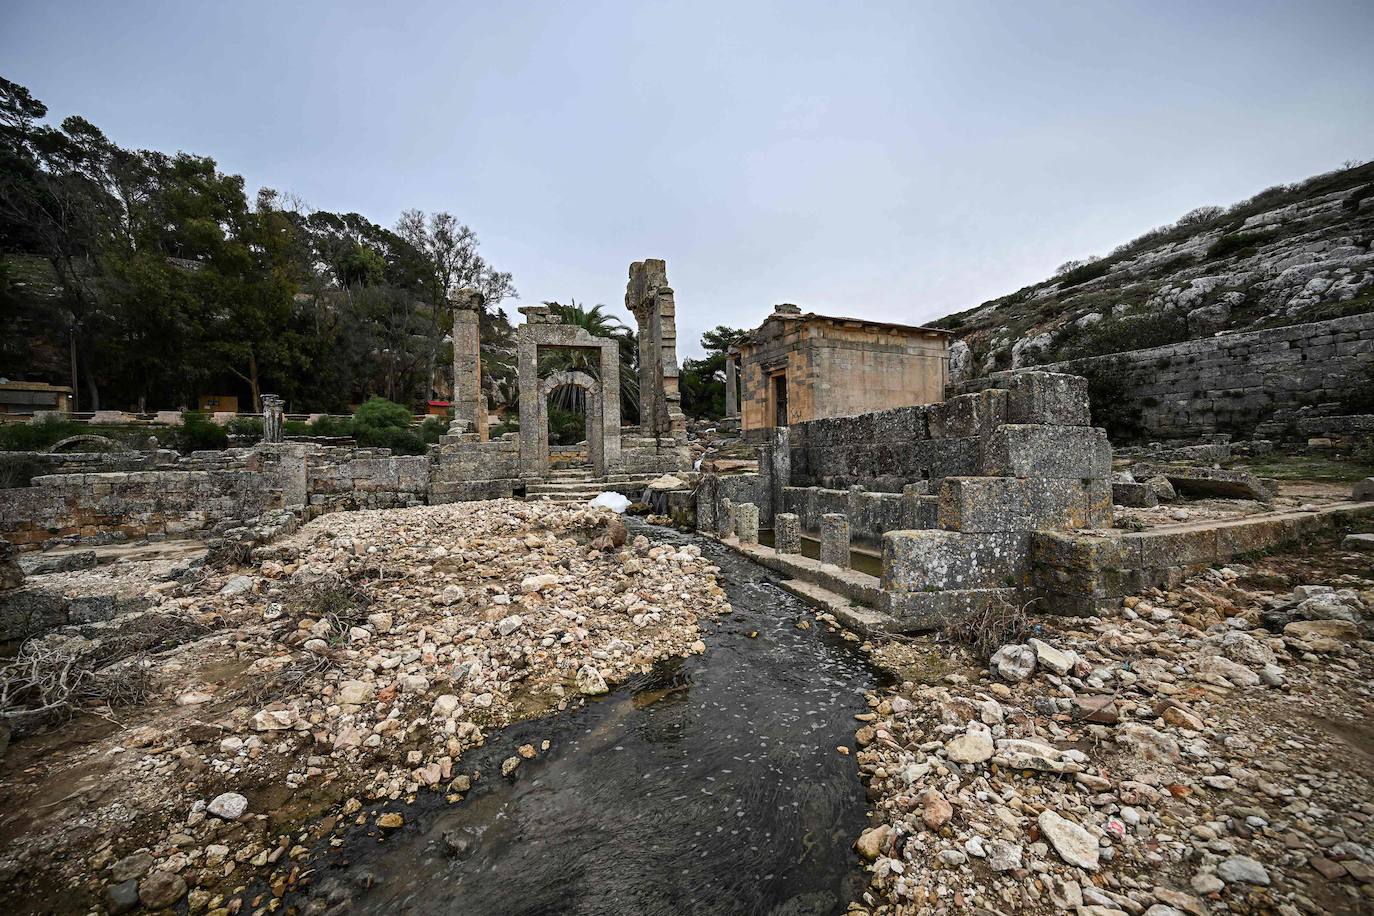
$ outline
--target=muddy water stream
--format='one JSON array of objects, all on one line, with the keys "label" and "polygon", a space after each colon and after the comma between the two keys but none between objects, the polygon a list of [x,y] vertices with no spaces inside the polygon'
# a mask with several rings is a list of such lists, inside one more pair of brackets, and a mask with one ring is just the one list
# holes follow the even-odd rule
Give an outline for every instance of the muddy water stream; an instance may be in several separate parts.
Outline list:
[{"label": "muddy water stream", "polygon": [[[462,803],[448,806],[440,796],[425,796],[405,810],[406,828],[381,843],[360,834],[318,857],[311,912],[487,914],[826,914],[839,912],[863,890],[863,873],[850,845],[866,824],[864,794],[854,758],[837,753],[837,745],[853,746],[854,714],[866,710],[862,693],[876,682],[857,651],[822,627],[796,628],[809,609],[770,583],[767,571],[713,544],[691,538],[721,568],[734,613],[704,627],[708,653],[662,666],[583,709],[509,727],[463,761],[463,769],[484,773]],[[551,741],[550,751],[522,764],[512,780],[499,777],[499,763],[523,743]],[[687,542],[690,538],[657,528],[654,540]]]}]

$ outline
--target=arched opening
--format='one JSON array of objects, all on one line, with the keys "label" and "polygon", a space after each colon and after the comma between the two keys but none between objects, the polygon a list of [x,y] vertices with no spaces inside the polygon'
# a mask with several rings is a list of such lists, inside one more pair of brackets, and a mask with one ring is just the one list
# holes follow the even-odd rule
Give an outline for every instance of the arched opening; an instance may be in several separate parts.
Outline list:
[{"label": "arched opening", "polygon": [[541,381],[538,389],[540,422],[539,446],[542,468],[590,467],[597,476],[605,474],[602,390],[598,380],[588,373],[577,370],[555,372]]}]

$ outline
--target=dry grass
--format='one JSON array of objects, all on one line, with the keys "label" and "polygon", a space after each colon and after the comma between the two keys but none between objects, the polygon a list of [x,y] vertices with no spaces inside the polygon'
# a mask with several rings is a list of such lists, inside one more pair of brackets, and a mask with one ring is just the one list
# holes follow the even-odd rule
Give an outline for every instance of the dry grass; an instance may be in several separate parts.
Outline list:
[{"label": "dry grass", "polygon": [[1021,642],[1029,631],[1028,603],[1019,606],[1004,599],[998,599],[956,621],[943,627],[945,636],[953,641],[967,646],[985,660],[1002,645]]}]

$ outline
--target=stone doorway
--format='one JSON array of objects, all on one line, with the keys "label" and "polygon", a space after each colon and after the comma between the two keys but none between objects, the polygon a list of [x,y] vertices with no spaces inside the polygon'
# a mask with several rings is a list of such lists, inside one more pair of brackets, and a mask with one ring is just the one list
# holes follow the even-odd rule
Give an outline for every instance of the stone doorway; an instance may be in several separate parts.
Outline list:
[{"label": "stone doorway", "polygon": [[[526,307],[519,309],[528,319],[517,330],[517,349],[520,390],[520,453],[521,475],[527,479],[546,477],[549,471],[548,424],[548,397],[557,388],[568,385],[581,389],[588,406],[588,451],[593,473],[598,477],[619,472],[621,465],[620,410],[618,382],[620,376],[618,343],[613,339],[594,337],[582,328],[563,324],[547,307]],[[538,366],[541,353],[555,349],[569,349],[593,352],[594,373],[574,370],[555,373],[544,379],[539,379]],[[609,396],[604,396],[602,382],[597,379],[608,380]]]},{"label": "stone doorway", "polygon": [[571,468],[576,464],[555,460],[555,449],[551,444],[550,423],[552,403],[560,391],[571,389],[580,394],[573,401],[579,402],[584,418],[584,438],[587,450],[585,464],[599,476],[605,474],[602,388],[597,379],[579,369],[555,373],[542,380],[539,388],[540,432],[539,445],[543,466],[547,469],[557,466]]}]

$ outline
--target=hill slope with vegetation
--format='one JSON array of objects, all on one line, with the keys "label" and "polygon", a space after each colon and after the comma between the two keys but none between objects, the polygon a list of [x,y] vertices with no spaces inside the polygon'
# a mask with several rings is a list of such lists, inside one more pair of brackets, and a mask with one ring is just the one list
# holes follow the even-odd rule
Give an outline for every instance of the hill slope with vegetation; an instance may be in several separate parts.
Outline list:
[{"label": "hill slope with vegetation", "polygon": [[1175,224],[1154,229],[1103,256],[1068,262],[1051,278],[934,323],[959,334],[952,355],[952,368],[958,377],[975,377],[995,371],[1163,345],[1224,332],[1297,324],[1374,310],[1374,163],[1354,164],[1295,184],[1275,186],[1230,207],[1203,206],[1186,214]]}]

